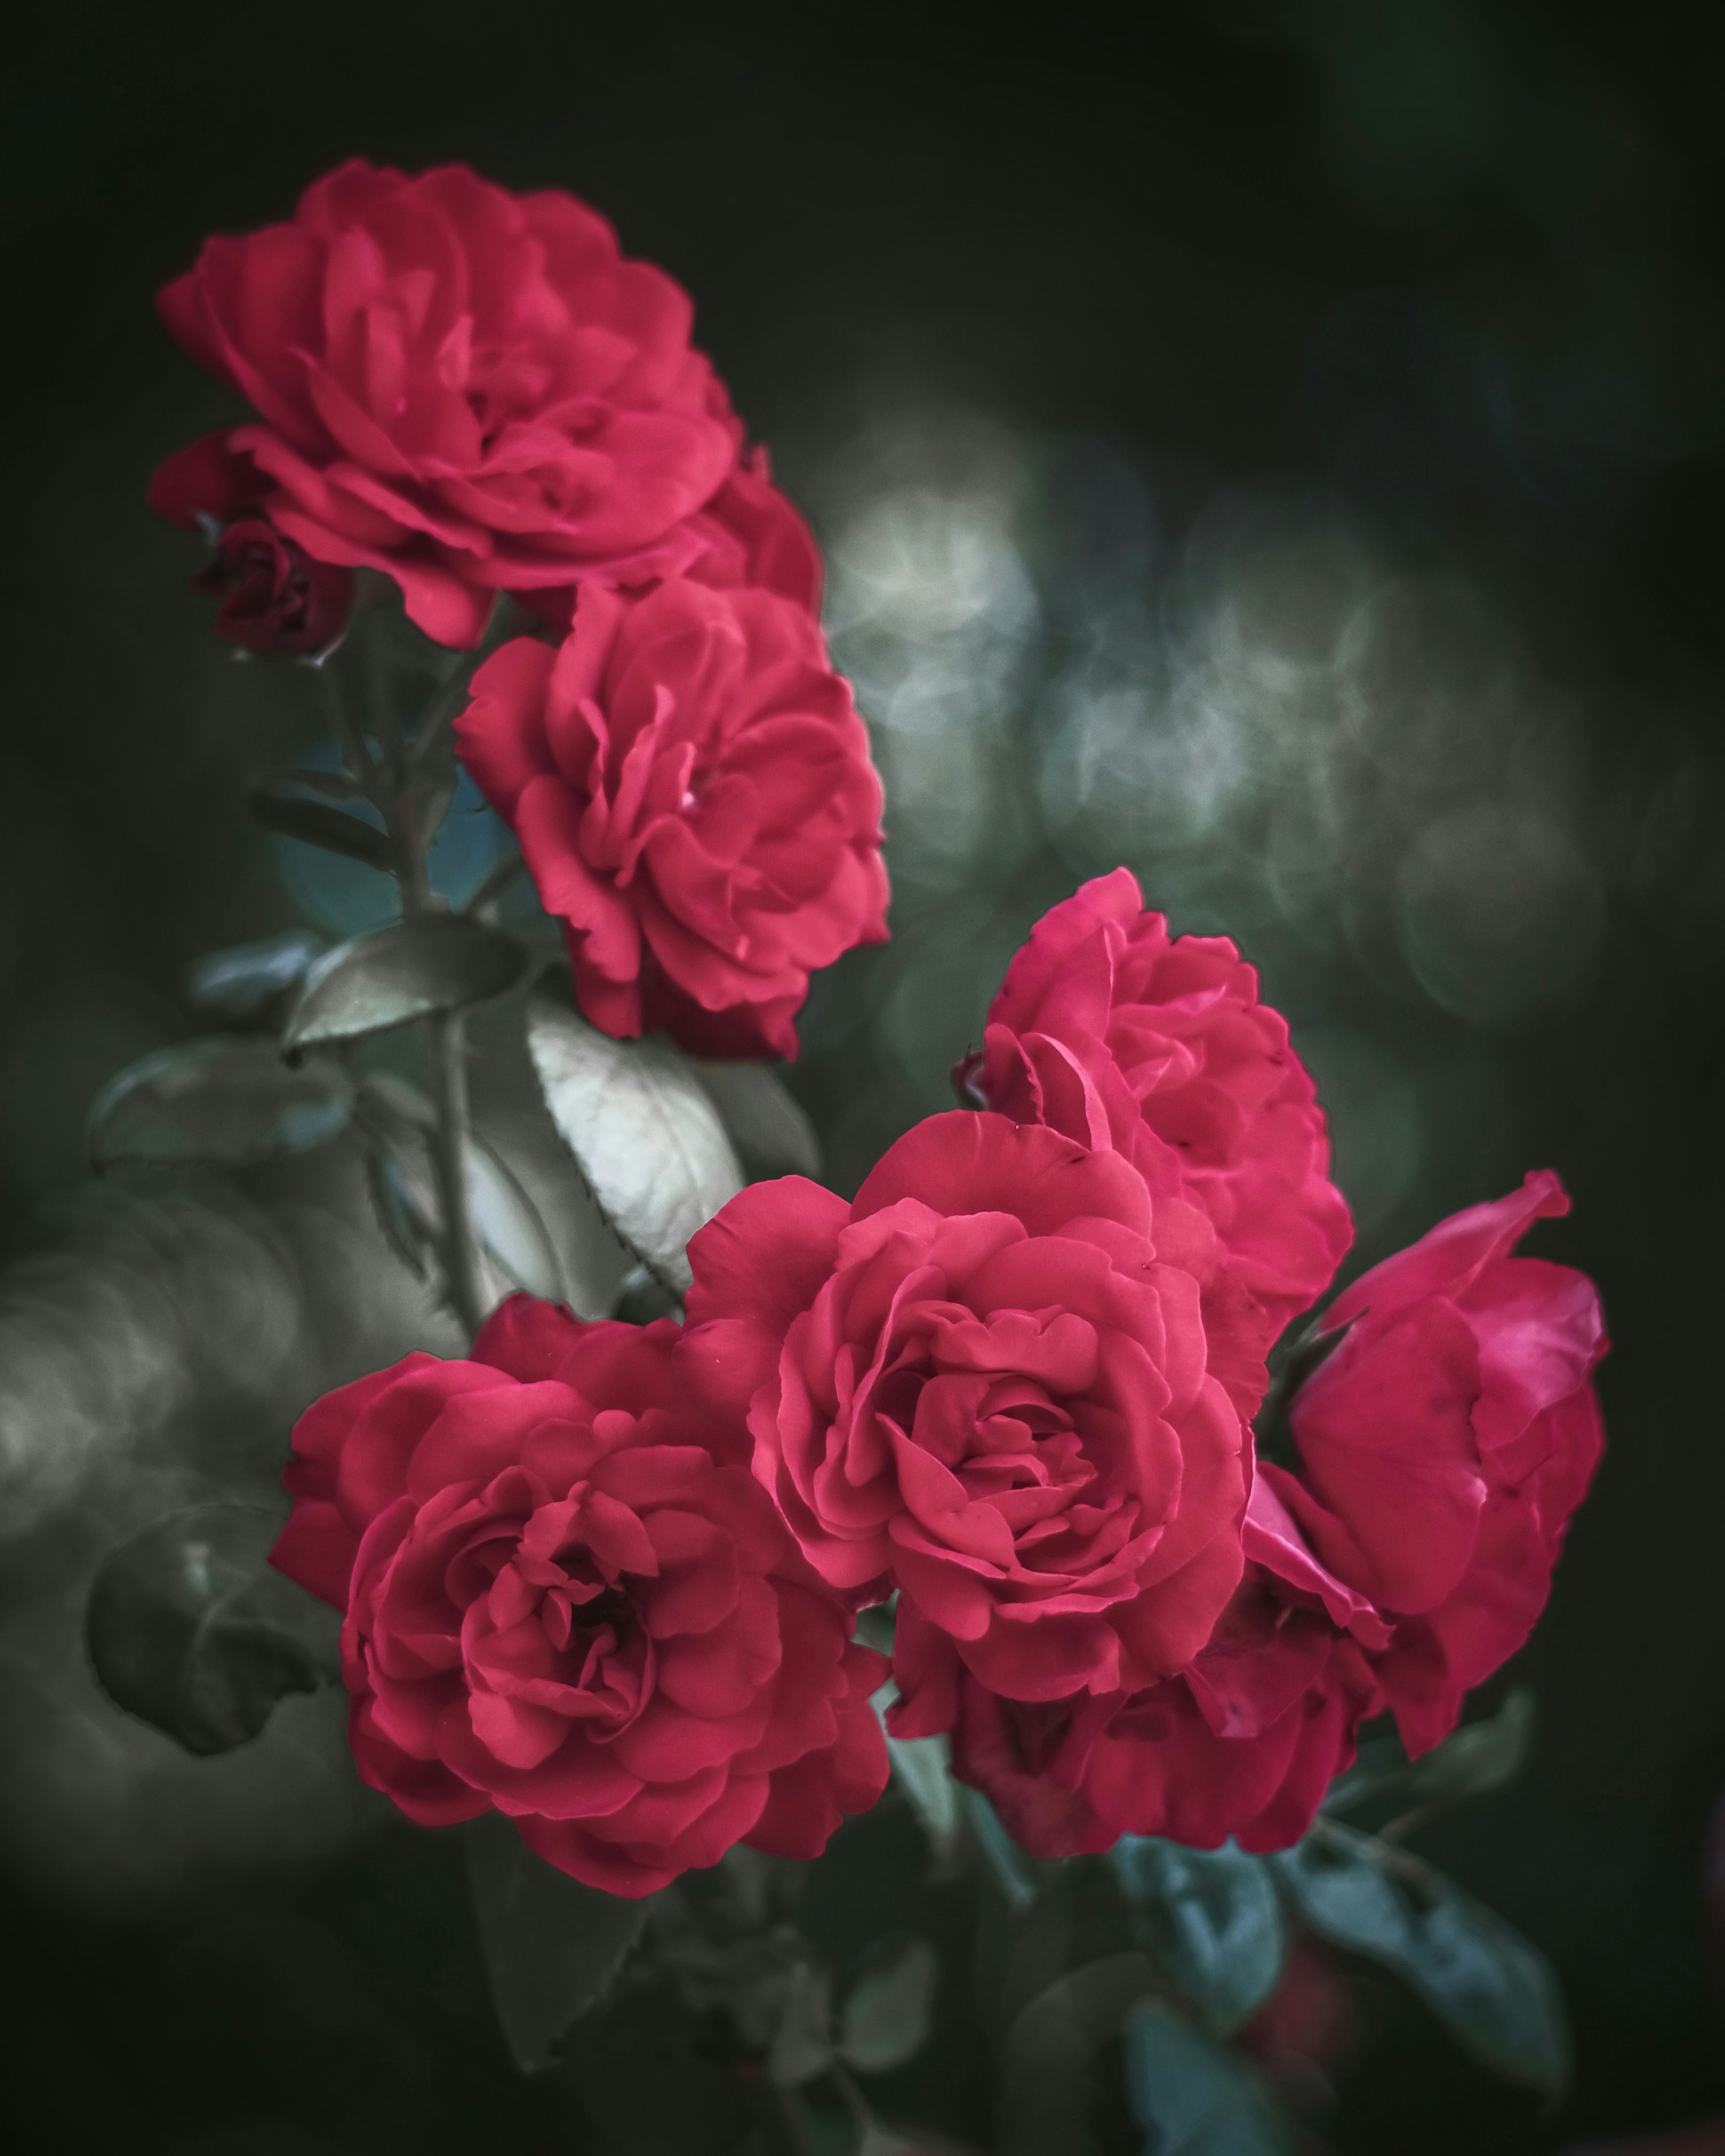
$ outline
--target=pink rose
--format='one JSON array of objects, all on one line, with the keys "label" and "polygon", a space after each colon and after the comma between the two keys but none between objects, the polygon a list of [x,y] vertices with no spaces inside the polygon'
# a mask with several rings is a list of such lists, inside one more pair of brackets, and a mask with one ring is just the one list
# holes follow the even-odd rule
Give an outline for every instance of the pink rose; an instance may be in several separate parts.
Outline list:
[{"label": "pink rose", "polygon": [[[691,346],[691,303],[673,280],[651,264],[623,259],[609,224],[588,207],[555,190],[516,197],[458,165],[410,176],[353,159],[311,185],[290,221],[239,239],[211,238],[193,269],[163,289],[159,305],[167,326],[192,356],[251,405],[258,418],[210,439],[226,454],[245,460],[270,521],[314,561],[383,570],[400,584],[411,619],[440,643],[467,647],[479,640],[495,592],[676,573],[696,557],[703,542],[685,522],[713,495],[736,461],[740,431],[707,360]],[[202,443],[180,458],[208,458]]]},{"label": "pink rose", "polygon": [[1533,1219],[1568,1209],[1557,1178],[1542,1171],[1509,1198],[1460,1214],[1355,1282],[1326,1313],[1320,1332],[1337,1344],[1293,1394],[1289,1419],[1297,1470],[1260,1460],[1243,1526],[1245,1578],[1205,1648],[1180,1675],[1129,1697],[1073,1696],[1028,1710],[962,1677],[950,1649],[923,1647],[952,1717],[956,1771],[987,1794],[1024,1846],[1045,1856],[1108,1847],[1122,1831],[1153,1832],[1211,1847],[1230,1834],[1253,1851],[1289,1845],[1306,1830],[1332,1778],[1352,1763],[1359,1723],[1389,1707],[1410,1755],[1425,1752],[1455,1727],[1465,1692],[1491,1674],[1523,1643],[1544,1604],[1565,1526],[1589,1481],[1603,1440],[1590,1373],[1608,1345],[1593,1283],[1571,1269],[1509,1254]]},{"label": "pink rose", "polygon": [[1523,1645],[1545,1603],[1568,1520],[1586,1491],[1604,1443],[1591,1373],[1609,1347],[1596,1288],[1579,1270],[1510,1253],[1535,1219],[1565,1214],[1570,1204],[1554,1173],[1538,1171],[1509,1197],[1459,1213],[1352,1284],[1324,1313],[1320,1332],[1339,1344],[1294,1395],[1289,1415],[1298,1471],[1266,1463],[1260,1470],[1327,1572],[1369,1599],[1392,1626],[1391,1640],[1373,1663],[1409,1753],[1425,1751],[1455,1727],[1463,1697]]},{"label": "pink rose", "polygon": [[[699,548],[682,572],[689,580],[721,589],[750,587],[776,592],[819,619],[823,579],[822,558],[809,526],[791,501],[772,481],[767,450],[758,445],[737,465],[711,501],[688,521],[687,533]],[[520,593],[522,603],[562,637],[572,627],[577,590],[573,586]]]},{"label": "pink rose", "polygon": [[296,1502],[271,1560],[286,1574],[347,1613],[341,1642],[352,1748],[361,1776],[424,1825],[451,1823],[497,1808],[542,1857],[590,1885],[629,1897],[650,1892],[685,1869],[713,1864],[736,1841],[798,1858],[817,1856],[844,1814],[866,1809],[885,1787],[887,1760],[869,1697],[886,1673],[883,1659],[850,1642],[845,1612],[802,1558],[763,1491],[688,1399],[672,1368],[675,1326],[583,1325],[554,1306],[518,1296],[492,1317],[466,1362],[418,1355],[326,1397],[300,1419],[285,1481]]},{"label": "pink rose", "polygon": [[1240,1577],[1245,1432],[1210,1370],[1194,1272],[1214,1258],[1209,1226],[1177,1197],[1155,1200],[1125,1159],[996,1116],[952,1113],[927,1119],[891,1148],[850,1204],[797,1177],[747,1188],[692,1240],[689,1325],[680,1353],[692,1378],[724,1413],[747,1417],[759,1476],[823,1578],[860,1604],[901,1590],[896,1673],[906,1734],[947,1725],[959,1663],[992,1690],[1021,1701],[1135,1689],[1185,1665],[1200,1650]]},{"label": "pink rose", "polygon": [[1255,1365],[1286,1323],[1327,1287],[1352,1238],[1347,1203],[1327,1178],[1328,1142],[1312,1080],[1290,1047],[1286,1021],[1258,1000],[1258,977],[1226,937],[1169,937],[1163,915],[1144,911],[1138,883],[1124,868],[1091,881],[1045,914],[1013,962],[989,1013],[983,1046],[955,1074],[972,1098],[1021,1122],[1041,1122],[1089,1147],[1122,1152],[1157,1193],[1178,1193],[1206,1211],[1226,1255],[1229,1286],[1243,1306],[1230,1309],[1226,1331],[1256,1342],[1241,1370],[1223,1373],[1247,1414],[1261,1398],[1263,1374]]},{"label": "pink rose", "polygon": [[485,795],[514,828],[545,906],[564,921],[578,1000],[592,1022],[617,1037],[661,1027],[696,1053],[724,1056],[796,1055],[793,1017],[807,994],[809,974],[858,942],[885,940],[887,884],[881,859],[880,789],[846,682],[830,668],[818,627],[803,607],[765,588],[721,590],[675,579],[634,596],[587,587],[561,649],[523,638],[505,645],[481,666],[455,732],[460,755]]},{"label": "pink rose", "polygon": [[1353,1763],[1359,1722],[1378,1710],[1382,1697],[1359,1642],[1288,1594],[1283,1583],[1252,1563],[1206,1645],[1185,1671],[1133,1693],[1076,1696],[1031,1706],[998,1697],[967,1675],[958,1680],[952,1723],[954,1772],[987,1794],[1014,1837],[1031,1853],[1049,1858],[1107,1851],[1125,1833],[1159,1835],[1191,1845],[1215,1847],[1231,1835],[1249,1851],[1286,1847],[1302,1835],[1334,1776]]}]

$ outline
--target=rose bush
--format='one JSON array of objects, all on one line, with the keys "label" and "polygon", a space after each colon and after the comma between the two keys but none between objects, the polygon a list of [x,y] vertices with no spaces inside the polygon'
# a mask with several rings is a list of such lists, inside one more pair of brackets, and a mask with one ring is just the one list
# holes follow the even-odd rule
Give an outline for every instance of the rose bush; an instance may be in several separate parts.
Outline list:
[{"label": "rose bush", "polygon": [[1247,1440],[1240,1417],[1208,1366],[1198,1277],[1215,1259],[1209,1224],[1178,1196],[1153,1199],[1127,1161],[999,1116],[959,1112],[929,1118],[889,1150],[851,1204],[798,1177],[745,1189],[691,1240],[689,1323],[679,1354],[716,1412],[748,1424],[756,1469],[822,1577],[860,1604],[900,1589],[899,1726],[908,1734],[952,1725],[961,1666],[994,1691],[1021,1701],[1135,1689],[1182,1666],[1200,1650],[1240,1578]]},{"label": "rose bush", "polygon": [[1246,1573],[1223,1620],[1188,1671],[1130,1697],[1074,1696],[1028,1709],[958,1676],[956,1653],[938,1640],[923,1649],[942,1657],[957,1692],[952,1736],[956,1771],[988,1794],[1024,1845],[1047,1856],[1106,1848],[1122,1832],[1152,1832],[1212,1847],[1231,1833],[1249,1850],[1287,1846],[1306,1830],[1332,1778],[1352,1763],[1360,1722],[1389,1707],[1411,1757],[1427,1750],[1455,1727],[1465,1692],[1496,1671],[1524,1641],[1545,1602],[1564,1528],[1597,1463],[1603,1436],[1590,1374],[1607,1347],[1596,1290],[1579,1271],[1510,1253],[1532,1220],[1568,1209],[1557,1178],[1542,1171],[1508,1198],[1457,1214],[1353,1284],[1324,1316],[1317,1340],[1335,1343],[1293,1394],[1286,1417],[1296,1466],[1260,1460],[1242,1530]]},{"label": "rose bush", "polygon": [[857,942],[884,940],[887,886],[881,859],[880,790],[847,683],[830,668],[818,627],[803,606],[768,589],[721,589],[675,578],[640,594],[585,589],[561,648],[521,638],[503,646],[480,667],[455,733],[460,756],[485,794],[512,825],[545,906],[564,921],[578,998],[589,1019],[617,1037],[662,1027],[697,1054],[795,1056],[794,1014],[807,994],[809,973]]},{"label": "rose bush", "polygon": [[180,497],[218,454],[240,467],[240,485],[277,530],[316,562],[383,570],[399,583],[410,618],[438,642],[466,647],[478,641],[495,593],[677,573],[708,550],[712,541],[685,521],[711,500],[737,463],[741,430],[707,360],[691,346],[691,304],[679,285],[653,265],[622,258],[612,228],[592,209],[556,190],[516,197],[458,165],[410,176],[354,159],[311,185],[290,221],[240,238],[210,238],[193,267],[161,293],[162,319],[187,352],[250,405],[258,416],[168,459],[155,484],[158,497]]},{"label": "rose bush", "polygon": [[[1291,1047],[1286,1019],[1258,1000],[1258,976],[1227,937],[1169,937],[1163,916],[1145,911],[1137,880],[1124,867],[1091,882],[1045,914],[1013,962],[988,1014],[983,1046],[955,1074],[973,1099],[1021,1122],[1041,1122],[1087,1146],[1123,1152],[1157,1193],[1178,1193],[1203,1209],[1214,1225],[1237,1299],[1226,1327],[1239,1333],[1249,1314],[1258,1355],[1329,1283],[1353,1232],[1345,1200],[1328,1178],[1328,1138],[1312,1081]],[[1234,1389],[1248,1414],[1261,1395],[1262,1372],[1245,1368]]]},{"label": "rose bush", "polygon": [[887,1778],[884,1743],[869,1697],[886,1673],[883,1658],[850,1642],[846,1614],[800,1555],[764,1491],[688,1399],[673,1367],[674,1326],[582,1325],[557,1307],[515,1296],[490,1318],[465,1362],[417,1355],[326,1397],[300,1419],[285,1478],[295,1505],[272,1556],[279,1569],[347,1613],[341,1641],[352,1749],[362,1778],[425,1825],[503,1811],[539,1856],[593,1887],[639,1897],[739,1841],[783,1856],[816,1856],[843,1815],[871,1804]]}]

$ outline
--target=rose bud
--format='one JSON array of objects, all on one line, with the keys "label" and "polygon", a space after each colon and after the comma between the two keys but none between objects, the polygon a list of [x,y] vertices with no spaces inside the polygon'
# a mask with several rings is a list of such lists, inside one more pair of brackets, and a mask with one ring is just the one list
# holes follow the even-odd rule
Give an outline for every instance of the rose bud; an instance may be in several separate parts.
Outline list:
[{"label": "rose bud", "polygon": [[353,605],[352,579],[349,571],[312,560],[263,517],[250,517],[229,525],[218,535],[215,562],[193,578],[193,588],[219,600],[214,626],[219,636],[261,654],[317,655],[332,648],[345,630]]}]

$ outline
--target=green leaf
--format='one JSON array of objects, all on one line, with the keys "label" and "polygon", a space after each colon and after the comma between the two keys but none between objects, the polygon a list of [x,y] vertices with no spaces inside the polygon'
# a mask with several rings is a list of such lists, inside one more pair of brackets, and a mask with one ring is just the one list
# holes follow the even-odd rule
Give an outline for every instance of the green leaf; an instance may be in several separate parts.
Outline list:
[{"label": "green leaf", "polygon": [[325,947],[324,938],[308,930],[295,929],[270,938],[209,953],[193,963],[186,975],[187,997],[193,1004],[241,1024],[258,1018],[278,998],[294,988]]},{"label": "green leaf", "polygon": [[828,2070],[833,2061],[834,2046],[831,2022],[831,1979],[828,1972],[799,1958],[790,1963],[783,1981],[776,2029],[764,2062],[768,2078],[781,2088],[801,2086]]},{"label": "green leaf", "polygon": [[[442,1209],[430,1147],[436,1115],[430,1101],[405,1082],[381,1073],[360,1081],[355,1116],[372,1140],[367,1167],[373,1199],[383,1226],[412,1270],[424,1279],[437,1269],[443,1232]],[[470,1133],[465,1151],[470,1215],[481,1252],[502,1278],[487,1283],[493,1303],[516,1287],[548,1301],[562,1301],[567,1291],[555,1246],[534,1203],[499,1156],[476,1134]]]},{"label": "green leaf", "polygon": [[1142,2156],[1288,2156],[1292,2138],[1235,2055],[1158,2003],[1136,2006],[1127,2018],[1123,2035],[1127,2097],[1134,2118],[1145,2133]]},{"label": "green leaf", "polygon": [[280,1522],[277,1512],[238,1503],[213,1502],[157,1522],[113,1549],[97,1573],[86,1609],[85,1640],[96,1675],[110,1699],[198,1754],[221,1753],[258,1734],[281,1697],[316,1689],[337,1675],[338,1615],[266,1565]]},{"label": "green leaf", "polygon": [[852,1636],[859,1643],[890,1657],[893,1653],[896,1637],[896,1597],[887,1602],[867,1606],[857,1613]]},{"label": "green leaf", "polygon": [[291,1069],[282,1063],[273,1040],[220,1038],[194,1040],[156,1052],[119,1073],[99,1094],[90,1111],[89,1142],[92,1164],[100,1171],[123,1163],[198,1162],[235,1165],[311,1148],[336,1137],[348,1121],[354,1097],[351,1081],[341,1067],[317,1060]]},{"label": "green leaf", "polygon": [[812,1123],[773,1069],[759,1063],[693,1060],[692,1067],[715,1106],[747,1173],[755,1179],[793,1173],[818,1178],[822,1167],[821,1149]]},{"label": "green leaf", "polygon": [[[1155,1987],[1156,1975],[1140,1951],[1112,1952],[1065,1967],[1071,1943],[1067,1925],[1058,1921],[1042,1943],[1051,1952],[1036,1958],[1037,1969],[1063,1970],[1040,1985],[1009,2019],[999,2051],[1002,2085],[999,2110],[1001,2156],[1076,2156],[1095,2147],[1084,2118],[1094,2100],[1098,2055],[1120,2033],[1130,2009]],[[1023,1967],[1024,1939],[1019,1936],[998,1957],[999,1974],[1014,1978]],[[995,1969],[979,1963],[978,1974],[985,1985]]]},{"label": "green leaf", "polygon": [[1455,1729],[1445,1741],[1411,1763],[1394,1737],[1377,1739],[1362,1748],[1358,1762],[1332,1784],[1323,1805],[1328,1814],[1353,1808],[1392,1794],[1410,1811],[1420,1813],[1507,1786],[1518,1776],[1532,1756],[1538,1733],[1537,1699],[1529,1686],[1512,1690],[1496,1714]]},{"label": "green leaf", "polygon": [[978,1790],[961,1784],[963,1804],[978,1845],[1010,1907],[1016,1911],[1026,1909],[1037,1899],[1038,1879],[1030,1860],[1014,1841],[986,1798]]},{"label": "green leaf", "polygon": [[847,2064],[860,2072],[888,2071],[905,2063],[923,2046],[929,2035],[940,1973],[937,1954],[927,1938],[911,1938],[876,1942],[866,1951],[840,2015],[838,2051]]},{"label": "green leaf", "polygon": [[1518,1686],[1510,1693],[1495,1716],[1456,1728],[1447,1739],[1412,1764],[1405,1788],[1409,1800],[1422,1805],[1435,1805],[1498,1789],[1513,1781],[1528,1763],[1535,1748],[1538,1729],[1537,1701],[1530,1687]]},{"label": "green leaf", "polygon": [[650,1897],[627,1899],[586,1886],[541,1860],[527,1847],[508,1818],[493,1811],[466,1823],[462,1830],[468,1884],[494,2007],[512,2057],[522,2073],[535,2073],[554,2065],[561,2041],[578,2018],[597,2003],[612,1982],[644,1926]]},{"label": "green leaf", "polygon": [[1410,1765],[1398,1737],[1392,1733],[1368,1739],[1360,1744],[1354,1763],[1331,1783],[1320,1808],[1327,1814],[1353,1809],[1403,1786]]},{"label": "green leaf", "polygon": [[1214,1851],[1189,1848],[1158,1838],[1127,1835],[1115,1846],[1111,1861],[1131,1909],[1139,1943],[1219,2034],[1225,2034],[1250,2016],[1272,1993],[1280,1977],[1284,1952],[1283,1922],[1272,1876],[1265,1861],[1228,1844]]},{"label": "green leaf", "polygon": [[619,1283],[610,1315],[619,1321],[643,1326],[668,1316],[681,1322],[685,1312],[681,1298],[670,1289],[644,1265],[632,1265]]},{"label": "green leaf", "polygon": [[437,1013],[463,1008],[503,993],[519,980],[527,964],[527,950],[516,939],[462,915],[432,914],[403,921],[361,936],[329,952],[311,969],[284,1034],[284,1048],[294,1051],[317,1043],[360,1038]]},{"label": "green leaf", "polygon": [[292,786],[303,787],[336,800],[352,800],[365,796],[365,786],[344,769],[323,769],[300,767],[275,774],[263,784],[273,788]]},{"label": "green leaf", "polygon": [[665,1286],[680,1296],[693,1281],[685,1250],[688,1241],[743,1185],[742,1171],[718,1116],[687,1058],[660,1040],[617,1040],[595,1029],[569,1008],[565,979],[558,988],[541,983],[528,1004],[528,1045],[552,1119],[574,1156],[598,1204],[616,1233]]},{"label": "green leaf", "polygon": [[1271,1859],[1283,1887],[1306,1922],[1326,1939],[1375,1960],[1400,1975],[1474,2055],[1508,2080],[1546,2092],[1561,2089],[1570,2075],[1571,2046],[1561,1994],[1549,1964],[1521,1933],[1430,1867],[1368,1835],[1324,1820],[1298,1845]]},{"label": "green leaf", "polygon": [[[947,1856],[956,1844],[960,1820],[960,1787],[952,1777],[949,1739],[943,1734],[912,1739],[898,1738],[886,1732],[886,1741],[893,1779],[906,1798],[937,1855]],[[871,1703],[885,1732],[886,1711],[898,1699],[897,1687],[890,1676],[872,1696]],[[878,1638],[864,1640],[865,1644],[879,1646]],[[864,1625],[860,1619],[857,1636],[864,1637]]]},{"label": "green leaf", "polygon": [[390,841],[382,829],[321,801],[278,790],[283,782],[265,780],[252,788],[247,801],[254,819],[271,832],[359,860],[376,869],[388,869],[393,863]]}]

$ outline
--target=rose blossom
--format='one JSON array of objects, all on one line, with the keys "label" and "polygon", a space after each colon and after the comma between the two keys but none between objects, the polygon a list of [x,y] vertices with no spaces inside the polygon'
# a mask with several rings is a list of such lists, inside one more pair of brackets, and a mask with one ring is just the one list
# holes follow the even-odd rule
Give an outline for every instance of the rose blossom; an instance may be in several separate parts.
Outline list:
[{"label": "rose blossom", "polygon": [[1212,1640],[1187,1672],[1136,1692],[1029,1705],[997,1697],[967,1675],[959,1682],[951,1736],[955,1774],[985,1793],[1014,1837],[1032,1854],[1050,1858],[1108,1851],[1124,1833],[1157,1835],[1191,1845],[1214,1847],[1230,1836],[1251,1852],[1289,1846],[1304,1833],[1335,1775],[1353,1761],[1357,1727],[1381,1703],[1373,1677],[1358,1645],[1312,1613],[1282,1601],[1272,1581],[1252,1567]]},{"label": "rose blossom", "polygon": [[1304,1832],[1332,1779],[1352,1763],[1360,1722],[1390,1707],[1410,1756],[1426,1751],[1455,1727],[1465,1693],[1522,1645],[1543,1605],[1565,1526],[1596,1465],[1603,1436],[1589,1374],[1607,1347],[1593,1283],[1571,1269],[1509,1254],[1533,1219],[1568,1209],[1557,1178],[1542,1171],[1508,1198],[1459,1214],[1356,1281],[1325,1314],[1317,1338],[1333,1347],[1293,1394],[1288,1419],[1297,1470],[1260,1460],[1243,1529],[1246,1576],[1210,1640],[1184,1673],[1132,1696],[1070,1697],[1031,1708],[992,1696],[933,1642],[959,1776],[985,1791],[1024,1845],[1045,1856],[1104,1849],[1128,1830],[1214,1847],[1230,1834],[1253,1851],[1286,1846]]},{"label": "rose blossom", "polygon": [[869,1697],[886,1672],[883,1659],[850,1642],[844,1610],[802,1558],[766,1495],[687,1398],[673,1370],[674,1325],[583,1324],[554,1306],[516,1296],[487,1322],[468,1361],[418,1355],[326,1397],[300,1421],[285,1479],[296,1502],[271,1558],[282,1572],[346,1612],[341,1651],[359,1774],[421,1824],[445,1824],[499,1809],[538,1855],[588,1884],[629,1897],[650,1892],[686,1868],[711,1865],[735,1842],[798,1858],[817,1855],[844,1814],[867,1808],[884,1788],[887,1760]]},{"label": "rose blossom", "polygon": [[1338,1344],[1293,1395],[1289,1418],[1298,1471],[1266,1463],[1260,1469],[1327,1571],[1372,1600],[1393,1626],[1391,1641],[1373,1663],[1409,1753],[1426,1751],[1455,1725],[1463,1697],[1523,1645],[1545,1604],[1568,1521],[1589,1485],[1604,1439],[1591,1373],[1609,1348],[1597,1289],[1586,1276],[1571,1268],[1511,1253],[1535,1219],[1566,1214],[1570,1202],[1553,1173],[1538,1171],[1507,1197],[1461,1212],[1356,1281],[1323,1315],[1318,1334]]},{"label": "rose blossom", "polygon": [[684,522],[711,498],[735,463],[740,431],[708,361],[689,344],[692,307],[685,292],[655,266],[621,258],[612,228],[592,209],[556,190],[516,197],[458,165],[410,176],[353,159],[311,185],[290,221],[239,238],[208,239],[195,266],[161,293],[162,319],[178,341],[258,415],[170,459],[157,483],[172,490],[180,459],[208,459],[210,445],[241,461],[272,525],[317,562],[384,570],[400,584],[410,618],[440,643],[466,647],[478,641],[495,592],[675,573],[704,547]]},{"label": "rose blossom", "polygon": [[1087,1146],[1124,1152],[1157,1192],[1179,1193],[1207,1212],[1226,1255],[1228,1283],[1238,1300],[1227,1328],[1238,1334],[1249,1312],[1255,1347],[1245,1368],[1225,1375],[1244,1413],[1255,1409],[1264,1378],[1255,1363],[1290,1319],[1324,1290],[1352,1239],[1347,1203],[1328,1178],[1328,1139],[1312,1080],[1290,1046],[1286,1021],[1258,1000],[1258,976],[1227,937],[1169,937],[1163,915],[1145,911],[1137,881],[1124,867],[1091,881],[1045,915],[1013,962],[989,1012],[983,1045],[954,1074],[970,1098],[1023,1122],[1043,1122]]},{"label": "rose blossom", "polygon": [[[809,528],[793,503],[772,481],[767,450],[757,445],[735,467],[712,499],[688,521],[687,533],[700,548],[682,572],[690,580],[722,590],[749,586],[776,593],[819,619],[823,579],[822,557]],[[571,629],[577,593],[573,586],[520,593],[524,603],[562,637]]]},{"label": "rose blossom", "polygon": [[1244,1426],[1208,1366],[1196,1276],[1214,1257],[1208,1224],[1176,1197],[1154,1200],[1125,1159],[996,1116],[952,1113],[928,1118],[888,1151],[851,1204],[796,1176],[745,1189],[691,1240],[688,1328],[679,1352],[694,1383],[753,1433],[754,1464],[818,1571],[860,1605],[899,1588],[902,1629],[894,1671],[907,1707],[941,1727],[943,1646],[992,1690],[1024,1701],[1135,1688],[1184,1665],[1200,1650],[1241,1575],[1239,1523],[1246,1491]]},{"label": "rose blossom", "polygon": [[461,757],[486,796],[513,827],[545,906],[564,921],[579,1004],[593,1023],[619,1038],[660,1026],[696,1053],[735,1056],[797,1054],[793,1019],[807,994],[809,974],[857,942],[884,940],[887,885],[881,860],[880,790],[847,683],[830,668],[817,624],[800,605],[766,589],[718,590],[679,578],[634,595],[587,587],[561,648],[521,638],[505,645],[480,667],[455,733]]},{"label": "rose blossom", "polygon": [[1034,1854],[1050,1857],[1108,1850],[1123,1833],[1151,1834],[1211,1848],[1231,1835],[1249,1851],[1287,1847],[1304,1833],[1332,1779],[1354,1760],[1358,1727],[1384,1703],[1368,1648],[1386,1645],[1390,1631],[1366,1599],[1327,1574],[1303,1545],[1260,1476],[1254,1485],[1243,1528],[1245,1573],[1205,1645],[1184,1671],[1135,1692],[1076,1696],[1030,1707],[990,1694],[937,1648],[951,1724],[955,1773],[987,1794],[1014,1836]]}]

